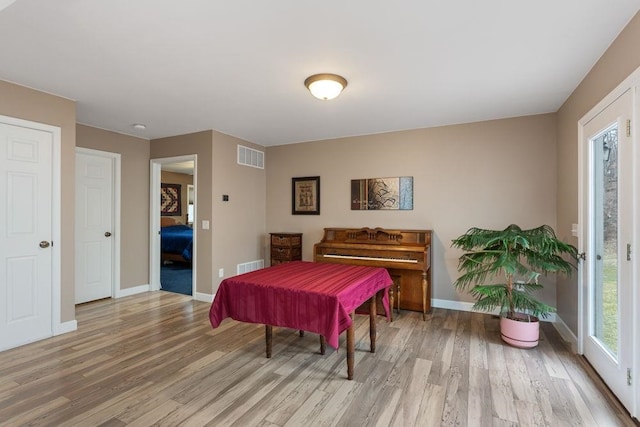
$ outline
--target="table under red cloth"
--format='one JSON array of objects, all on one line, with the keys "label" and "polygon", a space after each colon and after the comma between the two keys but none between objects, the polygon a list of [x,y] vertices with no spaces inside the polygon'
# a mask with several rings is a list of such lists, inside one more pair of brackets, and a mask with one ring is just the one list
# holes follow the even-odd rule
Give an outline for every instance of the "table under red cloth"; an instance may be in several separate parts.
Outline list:
[{"label": "table under red cloth", "polygon": [[[352,325],[351,313],[358,307],[381,290],[390,287],[393,282],[386,269],[364,266],[294,261],[228,278],[222,281],[209,312],[211,325],[216,328],[227,316],[239,321],[291,328],[317,333],[325,337],[328,344],[335,348],[339,347],[339,334]],[[384,291],[382,300],[385,313],[389,319],[389,304],[388,293]]]}]

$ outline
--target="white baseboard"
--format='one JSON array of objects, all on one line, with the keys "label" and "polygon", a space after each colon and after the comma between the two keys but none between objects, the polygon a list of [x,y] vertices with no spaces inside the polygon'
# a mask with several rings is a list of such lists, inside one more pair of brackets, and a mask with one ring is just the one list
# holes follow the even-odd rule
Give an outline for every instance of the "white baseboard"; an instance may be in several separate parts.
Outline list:
[{"label": "white baseboard", "polygon": [[473,303],[457,301],[446,300],[438,299],[432,299],[432,307],[462,311],[473,311],[472,306],[473,308]]},{"label": "white baseboard", "polygon": [[[437,308],[449,309],[454,310],[471,312],[476,310],[473,310],[473,303],[467,302],[455,301],[439,299],[432,299],[432,307]],[[556,322],[556,313],[551,313],[548,317],[540,320],[547,322]],[[482,312],[488,314],[499,315],[499,310],[495,310],[492,312]]]},{"label": "white baseboard", "polygon": [[76,319],[71,321],[65,322],[54,325],[53,332],[54,336],[63,334],[75,331],[77,330],[77,323]]},{"label": "white baseboard", "polygon": [[196,292],[194,299],[198,300],[199,301],[210,303],[212,303],[215,295],[200,293]]},{"label": "white baseboard", "polygon": [[146,285],[141,285],[129,288],[122,289],[116,290],[115,294],[115,298],[120,298],[138,294],[150,291],[150,285],[148,284],[144,284]]},{"label": "white baseboard", "polygon": [[559,316],[556,316],[554,324],[553,324],[555,328],[564,340],[570,344],[573,353],[577,353],[578,345],[578,340],[576,336]]}]

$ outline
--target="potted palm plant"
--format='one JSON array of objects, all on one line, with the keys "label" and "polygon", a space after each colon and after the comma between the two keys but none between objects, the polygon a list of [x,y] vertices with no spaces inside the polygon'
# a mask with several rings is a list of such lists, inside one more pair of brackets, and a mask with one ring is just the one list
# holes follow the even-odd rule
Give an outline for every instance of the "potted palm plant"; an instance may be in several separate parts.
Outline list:
[{"label": "potted palm plant", "polygon": [[[577,248],[559,240],[552,227],[545,225],[531,229],[523,230],[518,226],[513,224],[502,230],[492,230],[472,228],[452,242],[452,246],[466,251],[459,258],[458,270],[463,274],[453,283],[457,290],[468,290],[476,300],[473,309],[484,311],[500,310],[500,327],[502,339],[506,342],[517,347],[529,348],[537,346],[539,335],[539,317],[545,318],[556,309],[534,298],[534,292],[544,287],[538,280],[540,276],[555,273],[570,275],[577,259]],[[486,283],[495,279],[499,283]]]}]

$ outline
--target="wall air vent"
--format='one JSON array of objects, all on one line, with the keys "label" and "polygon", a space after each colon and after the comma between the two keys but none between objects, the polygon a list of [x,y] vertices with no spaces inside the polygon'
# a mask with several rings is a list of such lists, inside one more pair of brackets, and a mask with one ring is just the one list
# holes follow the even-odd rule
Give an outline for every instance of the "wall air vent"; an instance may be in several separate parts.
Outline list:
[{"label": "wall air vent", "polygon": [[253,261],[240,264],[237,265],[237,274],[241,274],[246,273],[264,268],[264,260],[255,260],[257,261]]},{"label": "wall air vent", "polygon": [[261,169],[264,169],[264,152],[260,151],[240,145],[238,145],[238,157],[237,164],[244,165]]}]

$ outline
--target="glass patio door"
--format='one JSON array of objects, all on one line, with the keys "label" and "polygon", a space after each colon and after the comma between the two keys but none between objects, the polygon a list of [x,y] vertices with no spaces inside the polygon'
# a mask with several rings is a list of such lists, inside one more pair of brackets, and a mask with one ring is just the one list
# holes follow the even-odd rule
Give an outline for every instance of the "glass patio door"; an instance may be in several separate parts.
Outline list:
[{"label": "glass patio door", "polygon": [[632,168],[632,152],[630,132],[630,121],[632,114],[632,91],[628,90],[586,124],[583,129],[584,141],[582,164],[585,172],[582,177],[584,222],[582,235],[585,240],[585,259],[582,264],[587,304],[583,347],[584,355],[627,409],[631,410],[634,394],[631,385],[631,369],[633,364],[632,307],[633,295],[631,249],[633,201]]}]

